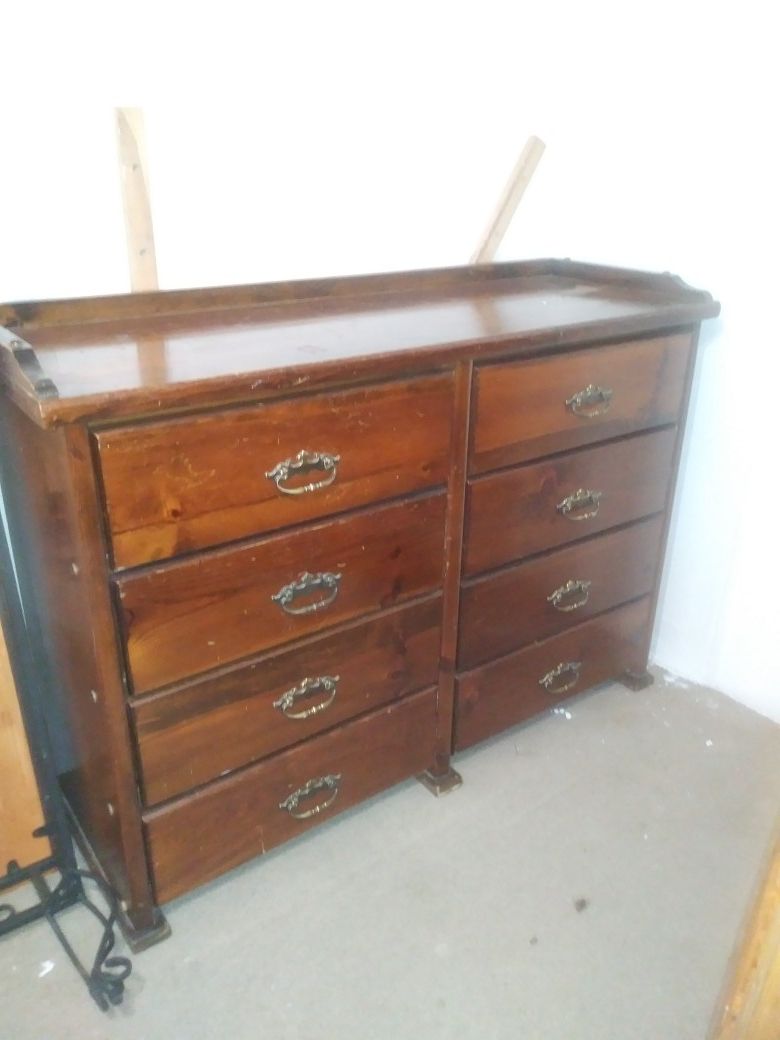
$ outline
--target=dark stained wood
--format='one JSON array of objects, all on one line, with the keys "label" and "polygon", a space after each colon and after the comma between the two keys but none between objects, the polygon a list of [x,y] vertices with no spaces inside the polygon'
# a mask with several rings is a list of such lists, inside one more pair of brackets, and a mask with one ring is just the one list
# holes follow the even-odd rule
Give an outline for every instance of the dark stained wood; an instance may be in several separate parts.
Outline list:
[{"label": "dark stained wood", "polygon": [[[132,566],[307,521],[446,483],[449,471],[452,376],[443,375],[323,395],[316,395],[182,419],[103,431],[96,436],[116,566]],[[299,495],[285,494],[267,474],[279,463],[293,458],[302,450],[340,456],[335,470],[330,473],[311,469],[282,484],[294,488],[336,477],[329,486]]]},{"label": "dark stained wood", "polygon": [[455,665],[458,641],[458,623],[465,501],[465,478],[473,365],[469,362],[463,362],[456,368],[455,381],[454,410],[452,424],[453,432],[445,532],[442,634],[440,652],[440,668],[437,707],[437,727],[436,758],[427,771],[428,777],[424,781],[437,794],[453,788],[459,781],[458,775],[451,775],[450,762],[454,713],[454,689]]},{"label": "dark stained wood", "polygon": [[[691,339],[688,332],[589,349],[541,360],[479,366],[476,371],[473,434],[470,473],[483,472],[644,429],[676,422],[680,407]],[[607,406],[596,415],[578,414],[565,403],[591,384],[613,392]]]},{"label": "dark stained wood", "polygon": [[[664,515],[658,516],[590,539],[467,583],[462,593],[458,668],[467,669],[581,623],[589,617],[649,593],[654,585]],[[577,607],[584,597],[578,592],[561,598],[562,612],[548,598],[570,582],[590,582],[586,601]]]},{"label": "dark stained wood", "polygon": [[164,410],[263,398],[284,391],[380,378],[475,357],[519,356],[578,344],[689,325],[718,312],[709,294],[682,288],[672,277],[636,276],[591,266],[572,268],[558,261],[527,264],[492,265],[475,275],[471,268],[364,279],[336,279],[299,286],[293,283],[174,294],[145,294],[136,301],[125,297],[0,307],[0,321],[11,325],[35,350],[43,375],[55,384],[59,397],[36,399],[9,351],[0,349],[0,365],[14,400],[42,424],[154,414]]},{"label": "dark stained wood", "polygon": [[[596,617],[572,629],[457,677],[455,748],[461,750],[541,712],[561,701],[627,671],[643,668],[643,636],[650,619],[650,602],[647,598]],[[571,689],[561,693],[549,693],[539,681],[560,663],[580,662],[579,679]]]},{"label": "dark stained wood", "polygon": [[[466,538],[464,571],[472,575],[660,511],[666,502],[676,431],[668,428],[504,471],[471,482],[468,489]],[[580,489],[602,492],[597,514],[591,518],[574,520],[558,511],[557,506]]]},{"label": "dark stained wood", "polygon": [[[304,832],[353,805],[421,771],[433,759],[435,724],[435,692],[431,689],[348,724],[214,784],[193,795],[146,814],[148,841],[157,897],[164,902],[271,848]],[[307,819],[295,819],[279,804],[310,780],[330,775],[341,776],[337,796],[329,808]],[[302,812],[325,800],[327,791],[301,802]]]},{"label": "dark stained wood", "polygon": [[[303,646],[262,658],[185,685],[174,691],[153,695],[132,704],[145,794],[148,805],[163,801],[237,768],[274,753],[414,691],[433,685],[438,680],[442,598],[438,597],[389,612],[373,620],[316,639]],[[326,708],[306,718],[289,717],[276,703],[285,691],[298,687],[306,678],[337,677],[336,694]],[[289,711],[293,716],[330,699],[321,689],[297,701]]]},{"label": "dark stained wood", "polygon": [[[158,904],[412,774],[440,793],[460,780],[450,764],[454,743],[462,748],[606,678],[644,675],[679,452],[698,323],[719,310],[711,298],[671,277],[545,259],[532,263],[0,307],[0,380],[8,457],[15,460],[8,498],[22,588],[33,591],[28,619],[40,629],[51,725],[68,741],[60,768],[78,824],[124,904],[136,939],[148,941],[166,934]],[[299,497],[280,498],[264,473],[303,449],[341,455],[334,485]],[[342,574],[338,595],[316,612],[290,617],[271,597],[306,571]],[[302,720],[284,718],[274,706],[281,693],[327,670],[339,676],[334,702]],[[334,806],[299,822],[278,807],[284,796],[310,779],[338,771],[344,780]],[[561,403],[591,382],[606,383],[614,392],[605,416],[575,420]],[[552,588],[577,577],[593,581],[588,605],[570,614],[549,613]],[[581,487],[603,492],[596,518],[577,522],[560,515],[555,506]],[[542,675],[569,658],[583,661],[575,687],[547,693],[538,684]],[[330,598],[321,590],[295,599],[294,607]],[[454,676],[459,639],[461,671]]]},{"label": "dark stained wood", "polygon": [[[438,588],[442,581],[445,495],[437,494],[360,513],[147,570],[124,574],[116,581],[130,675],[135,693],[154,689],[368,613],[387,608]],[[270,598],[288,584],[296,581],[303,572],[342,574],[338,592],[330,605],[311,613],[292,616]],[[324,600],[321,590],[311,597],[293,601],[294,608]]]},{"label": "dark stained wood", "polygon": [[127,906],[128,926],[138,935],[160,928],[162,916],[153,899],[146,861],[122,679],[116,652],[116,640],[87,437],[81,428],[43,432],[2,396],[2,443],[8,478],[3,490],[25,611],[32,632],[38,633],[37,652],[44,684],[45,708],[57,750],[57,770],[62,774],[64,791],[109,880]]},{"label": "dark stained wood", "polygon": [[663,573],[663,562],[669,535],[675,490],[680,468],[680,459],[683,446],[693,380],[697,356],[700,331],[698,326],[694,331],[685,380],[681,410],[681,418],[677,426],[676,437],[671,465],[671,478],[668,483],[664,509],[663,526],[659,548],[659,557],[654,584],[651,594],[650,622],[644,634],[643,668],[625,677],[627,686],[639,691],[648,685],[647,678],[654,680],[646,668],[649,657],[653,628],[652,620],[655,616]]}]

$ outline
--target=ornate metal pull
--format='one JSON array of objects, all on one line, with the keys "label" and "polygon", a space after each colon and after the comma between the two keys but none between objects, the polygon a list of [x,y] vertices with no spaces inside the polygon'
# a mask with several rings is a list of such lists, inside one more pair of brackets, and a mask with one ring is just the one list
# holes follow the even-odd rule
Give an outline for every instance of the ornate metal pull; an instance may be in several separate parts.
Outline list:
[{"label": "ornate metal pull", "polygon": [[539,680],[539,684],[548,692],[554,694],[563,693],[574,687],[579,681],[582,662],[576,661],[560,662],[560,663],[548,672]]},{"label": "ornate metal pull", "polygon": [[[342,774],[330,774],[308,780],[304,785],[293,792],[283,801],[279,804],[279,808],[286,811],[295,819],[304,820],[317,815],[329,808],[334,802],[338,794]],[[327,790],[331,792],[325,800],[307,809],[298,811],[299,801],[323,790]]]},{"label": "ornate metal pull", "polygon": [[[335,698],[340,677],[336,676],[322,676],[314,678],[307,677],[298,684],[284,692],[277,700],[272,705],[288,718],[295,720],[303,720],[321,712],[330,706]],[[320,702],[298,711],[291,710],[299,700],[303,699],[320,690],[325,692],[326,698]]]},{"label": "ornate metal pull", "polygon": [[[278,490],[284,494],[291,495],[300,495],[316,491],[329,486],[335,481],[340,456],[324,452],[313,452],[306,450],[301,450],[296,456],[278,463],[264,475],[274,482]],[[323,480],[298,486],[288,487],[283,484],[292,477],[312,470],[318,470],[327,474]]]},{"label": "ornate metal pull", "polygon": [[595,517],[599,511],[599,504],[603,494],[599,491],[580,488],[562,500],[556,507],[557,511],[569,520],[578,521],[586,520]]},{"label": "ornate metal pull", "polygon": [[613,391],[609,388],[593,384],[590,384],[565,401],[566,407],[575,415],[585,418],[592,418],[603,414],[609,409]]},{"label": "ornate metal pull", "polygon": [[[287,613],[291,615],[303,615],[316,612],[329,606],[337,596],[342,575],[330,572],[321,572],[314,574],[304,571],[296,580],[284,586],[275,594],[271,596],[272,601],[276,603]],[[322,599],[297,607],[292,606],[294,599],[318,589],[327,589],[327,595]]]},{"label": "ornate metal pull", "polygon": [[591,582],[582,580],[569,580],[547,597],[547,601],[556,609],[562,612],[571,612],[587,604]]}]

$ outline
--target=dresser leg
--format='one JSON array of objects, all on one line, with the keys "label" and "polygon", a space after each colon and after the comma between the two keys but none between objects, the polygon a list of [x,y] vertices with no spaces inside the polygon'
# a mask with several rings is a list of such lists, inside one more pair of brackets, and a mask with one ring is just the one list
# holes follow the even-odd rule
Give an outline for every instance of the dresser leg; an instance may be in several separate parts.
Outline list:
[{"label": "dresser leg", "polygon": [[[148,902],[142,907],[133,909],[118,901],[117,916],[116,920],[124,938],[133,953],[138,953],[171,936],[171,927],[159,907]],[[115,889],[99,861],[66,796],[65,803],[74,840],[88,867],[91,871],[101,876],[110,887]]]},{"label": "dresser leg", "polygon": [[162,941],[170,936],[172,932],[170,925],[162,912],[157,908],[154,914],[153,923],[137,927],[133,922],[132,917],[123,911],[119,912],[117,920],[123,936],[133,954],[137,954]]},{"label": "dresser leg", "polygon": [[627,671],[617,680],[629,689],[633,691],[639,691],[651,686],[655,681],[655,677],[647,670],[639,672]]},{"label": "dresser leg", "polygon": [[459,773],[450,767],[445,774],[435,775],[430,771],[423,772],[417,776],[418,781],[437,797],[444,795],[460,787],[463,781]]}]

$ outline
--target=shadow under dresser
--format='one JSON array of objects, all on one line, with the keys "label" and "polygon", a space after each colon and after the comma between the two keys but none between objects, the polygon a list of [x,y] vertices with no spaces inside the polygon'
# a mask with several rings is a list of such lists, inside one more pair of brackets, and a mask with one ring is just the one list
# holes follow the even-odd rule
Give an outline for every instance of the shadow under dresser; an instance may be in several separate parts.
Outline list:
[{"label": "shadow under dresser", "polygon": [[458,786],[451,755],[610,678],[643,685],[700,321],[719,313],[712,298],[673,277],[547,260],[350,278],[0,306],[0,373],[2,377],[3,491],[26,615],[45,668],[45,709],[56,734],[62,783],[82,845],[120,895],[125,932],[136,949],[168,934],[160,905],[400,781],[417,776],[436,794]]}]

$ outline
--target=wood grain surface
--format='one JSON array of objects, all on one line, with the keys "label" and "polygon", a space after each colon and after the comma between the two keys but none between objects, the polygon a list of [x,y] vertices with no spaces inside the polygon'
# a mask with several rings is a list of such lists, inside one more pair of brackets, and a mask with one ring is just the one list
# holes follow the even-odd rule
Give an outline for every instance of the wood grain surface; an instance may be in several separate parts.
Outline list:
[{"label": "wood grain surface", "polygon": [[[690,332],[576,351],[567,355],[533,361],[478,366],[475,377],[473,434],[470,474],[498,468],[651,427],[676,422],[680,408],[691,342]],[[566,402],[591,385],[610,392],[610,400],[594,414],[577,414]]]},{"label": "wood grain surface", "polygon": [[[341,724],[358,715],[432,684],[437,681],[442,600],[438,597],[390,611],[377,618],[311,640],[288,651],[274,653],[167,692],[133,702],[132,708],[138,740],[143,785],[148,805],[159,802]],[[317,704],[328,706],[305,718],[289,718],[277,703],[284,692],[299,686],[306,678],[336,677],[335,694],[332,699],[318,689],[291,708],[293,715]]]},{"label": "wood grain surface", "polygon": [[[578,624],[594,615],[649,593],[653,586],[658,565],[663,515],[589,539],[468,583],[462,591],[458,668],[467,669]],[[560,603],[566,610],[559,609],[549,600],[552,594],[570,582],[589,582],[584,594],[575,592],[562,597]]]},{"label": "wood grain surface", "polygon": [[[649,599],[644,599],[601,615],[563,633],[458,676],[456,698],[455,748],[460,750],[527,719],[576,694],[627,671],[643,670],[646,663],[642,656],[642,640],[649,617]],[[550,693],[539,681],[552,669],[569,662],[581,663],[577,679],[570,690],[560,693]]]},{"label": "wood grain surface", "polygon": [[16,687],[3,631],[0,626],[0,876],[4,874],[7,864],[13,860],[23,867],[42,859],[51,854],[48,839],[33,837],[33,831],[42,825],[44,821],[36,780],[16,692]]},{"label": "wood grain surface", "polygon": [[[220,411],[172,421],[114,429],[96,434],[115,563],[119,568],[135,565],[300,523],[446,483],[449,461],[452,378],[442,375],[323,395],[304,396],[251,408]],[[287,494],[267,475],[277,464],[294,458],[301,450],[328,453],[339,458],[331,473],[309,469],[281,483],[292,490],[336,476],[328,486],[298,495]]]},{"label": "wood grain surface", "polygon": [[779,819],[754,896],[738,938],[723,990],[714,1014],[708,1040],[777,1040],[780,1035],[780,823]]},{"label": "wood grain surface", "polygon": [[[353,805],[423,770],[433,760],[435,725],[435,691],[428,690],[348,724],[207,787],[197,793],[146,814],[151,865],[158,899],[164,902],[244,861],[308,830]],[[294,819],[280,804],[292,793],[313,779],[331,775],[340,777],[337,796],[328,808],[306,819]],[[303,800],[302,812],[323,801],[328,793]]]},{"label": "wood grain surface", "polygon": [[[385,609],[439,587],[442,580],[445,495],[439,494],[365,511],[236,547],[203,554],[153,569],[121,575],[116,584],[133,690],[139,693],[172,683],[276,646],[280,646],[358,616]],[[327,607],[293,617],[271,598],[285,586],[296,581],[304,572],[341,574],[337,595]],[[320,590],[301,602],[302,607],[327,598]]]},{"label": "wood grain surface", "polygon": [[[661,510],[665,507],[676,431],[672,428],[573,452],[547,460],[507,470],[470,482],[467,497],[467,521],[464,572],[471,575],[574,541]],[[580,490],[601,492],[597,513],[589,518],[573,519],[558,510],[560,503]]]},{"label": "wood grain surface", "polygon": [[518,356],[690,325],[719,311],[709,294],[691,289],[673,277],[551,260],[298,282],[0,306],[0,320],[33,347],[43,375],[54,382],[58,396],[37,396],[9,350],[0,349],[0,368],[15,401],[42,425],[155,414],[166,410],[253,399],[325,385],[346,385],[482,357]]}]

